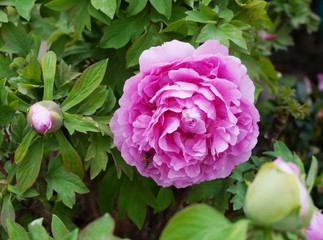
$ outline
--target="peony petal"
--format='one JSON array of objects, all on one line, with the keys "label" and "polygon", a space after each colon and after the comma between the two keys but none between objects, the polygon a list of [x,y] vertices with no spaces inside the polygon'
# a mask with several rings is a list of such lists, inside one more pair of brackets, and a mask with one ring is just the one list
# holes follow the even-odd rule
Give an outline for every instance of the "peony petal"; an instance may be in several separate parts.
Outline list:
[{"label": "peony petal", "polygon": [[212,54],[212,55],[216,54],[220,54],[223,55],[228,56],[229,52],[228,48],[220,43],[218,40],[208,40],[199,47],[198,47],[194,53],[194,56]]},{"label": "peony petal", "polygon": [[154,47],[144,51],[141,55],[139,59],[140,71],[143,72],[149,72],[153,68],[159,65],[168,64],[179,60],[183,60],[185,57],[192,56],[195,50],[193,46],[188,43],[182,42],[176,40],[170,41],[172,42],[167,42],[160,46]]},{"label": "peony petal", "polygon": [[37,104],[35,104],[31,106],[31,110],[32,122],[35,129],[39,132],[44,134],[48,130],[49,130],[52,124],[51,117],[51,112],[44,107],[36,103]]}]

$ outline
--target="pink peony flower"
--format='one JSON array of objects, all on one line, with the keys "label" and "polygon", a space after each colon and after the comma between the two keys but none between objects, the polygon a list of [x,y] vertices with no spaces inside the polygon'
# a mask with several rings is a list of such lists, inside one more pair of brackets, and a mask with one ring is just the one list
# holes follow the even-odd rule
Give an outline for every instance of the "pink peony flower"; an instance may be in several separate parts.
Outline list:
[{"label": "pink peony flower", "polygon": [[317,73],[318,83],[318,89],[321,91],[323,91],[323,73],[319,73],[318,75]]},{"label": "pink peony flower", "polygon": [[316,212],[311,219],[310,225],[306,228],[306,237],[310,240],[323,240],[323,214],[320,212]]},{"label": "pink peony flower", "polygon": [[28,125],[40,133],[44,134],[46,133],[50,133],[56,131],[61,127],[62,123],[62,113],[58,105],[55,103],[51,101],[46,100],[33,104],[30,108],[28,113],[27,122],[28,120]]},{"label": "pink peony flower", "polygon": [[120,107],[115,113],[111,120],[110,127],[114,134],[114,143],[121,152],[123,158],[128,164],[136,167],[142,176],[151,177],[160,185],[165,187],[172,185],[178,188],[208,180],[227,177],[235,166],[250,159],[251,151],[257,142],[259,114],[254,105],[254,93],[255,87],[247,74],[247,70],[238,58],[229,55],[227,47],[223,46],[216,40],[209,40],[195,50],[189,43],[174,40],[157,47],[153,47],[143,52],[139,59],[140,67],[140,73],[127,80],[124,87],[124,93],[119,101]]}]

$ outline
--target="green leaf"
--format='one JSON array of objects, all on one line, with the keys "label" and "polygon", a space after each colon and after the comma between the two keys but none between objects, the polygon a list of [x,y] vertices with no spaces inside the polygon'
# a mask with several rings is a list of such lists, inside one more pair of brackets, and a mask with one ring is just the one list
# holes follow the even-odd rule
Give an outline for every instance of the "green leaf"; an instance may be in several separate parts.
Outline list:
[{"label": "green leaf", "polygon": [[8,231],[7,224],[7,220],[15,221],[15,211],[13,206],[11,202],[10,195],[8,195],[8,194],[4,196],[2,200],[1,217],[1,224],[3,228],[7,233]]},{"label": "green leaf", "polygon": [[17,112],[18,105],[18,101],[13,101],[15,102],[12,102],[8,105],[0,105],[0,126],[6,126],[11,122],[13,117],[14,117],[16,110]]},{"label": "green leaf", "polygon": [[62,132],[61,130],[58,131],[54,133],[54,134],[59,144],[61,152],[64,165],[68,171],[73,173],[80,177],[82,180],[84,173],[83,164],[81,159],[79,155],[70,143]]},{"label": "green leaf", "polygon": [[23,227],[17,223],[9,219],[7,219],[7,223],[9,238],[11,240],[30,240],[27,233]]},{"label": "green leaf", "polygon": [[146,33],[139,37],[132,45],[128,50],[128,51],[126,55],[126,63],[128,68],[137,65],[139,61],[139,58],[142,52],[150,47],[159,45],[163,42],[157,30],[156,29],[155,25],[150,25]]},{"label": "green leaf", "polygon": [[114,222],[112,218],[111,218],[109,214],[105,214],[100,218],[89,224],[81,231],[79,236],[79,240],[90,240],[88,239],[95,240],[104,240],[102,239],[111,240],[117,240],[121,238],[115,237],[113,236]]},{"label": "green leaf", "polygon": [[172,0],[162,0],[164,1],[158,0],[149,0],[150,2],[153,6],[159,13],[163,15],[168,19],[171,17],[172,9]]},{"label": "green leaf", "polygon": [[23,25],[20,22],[16,27],[13,23],[9,23],[7,24],[2,24],[1,31],[3,40],[8,44],[1,47],[0,50],[1,51],[5,52],[21,54],[25,56],[29,53],[30,49],[32,49],[34,45],[34,43],[33,39],[31,35],[27,33]]},{"label": "green leaf", "polygon": [[76,131],[84,133],[87,133],[88,131],[93,132],[99,132],[99,129],[95,126],[95,122],[93,120],[92,122],[88,119],[84,118],[80,115],[74,114],[69,114],[65,112],[63,112],[64,122],[64,126],[66,127],[70,134],[71,135]]},{"label": "green leaf", "polygon": [[[1,53],[0,56],[0,77],[4,77],[9,78],[13,77],[17,75],[17,73],[9,67],[9,66],[11,62],[10,56],[3,56]],[[2,87],[1,89],[3,89]]]},{"label": "green leaf", "polygon": [[100,42],[99,47],[104,48],[113,48],[118,49],[126,45],[130,40],[134,41],[144,30],[149,23],[149,17],[145,11],[142,13],[132,17],[119,19],[112,21],[110,25],[105,28],[103,36]]},{"label": "green leaf", "polygon": [[41,63],[43,75],[44,87],[44,91],[43,100],[48,100],[52,101],[53,99],[53,91],[54,83],[56,68],[56,61],[57,61],[55,53],[51,51],[48,51],[43,57]]},{"label": "green leaf", "polygon": [[212,208],[206,205],[194,205],[186,208],[182,211],[175,215],[168,223],[162,233],[160,240],[175,240],[179,239],[194,240],[198,239],[211,240],[245,240],[248,226],[248,220],[241,220],[235,223],[236,224],[231,224],[224,216]]},{"label": "green leaf", "polygon": [[161,31],[161,33],[172,32],[180,34],[184,37],[186,37],[188,33],[188,27],[187,22],[185,18],[184,18],[177,21],[173,22],[170,24],[165,28]]},{"label": "green leaf", "polygon": [[158,193],[157,198],[157,202],[158,206],[157,210],[155,207],[155,212],[157,212],[165,210],[171,203],[174,199],[174,196],[172,191],[171,188],[167,188],[161,187]]},{"label": "green leaf", "polygon": [[125,173],[132,181],[133,177],[133,168],[124,161],[122,157],[120,152],[115,148],[113,148],[112,150],[111,148],[111,153],[116,166],[118,178],[122,177],[121,176],[121,171]]},{"label": "green leaf", "polygon": [[309,170],[308,173],[306,180],[307,188],[308,192],[312,192],[311,191],[314,185],[316,177],[318,173],[318,162],[315,156],[313,156],[312,159],[311,165]]},{"label": "green leaf", "polygon": [[90,175],[91,173],[91,179],[95,178],[101,171],[106,169],[106,166],[108,162],[108,157],[107,153],[111,152],[110,147],[110,138],[103,136],[99,134],[92,134],[89,140],[91,143],[88,149],[85,159],[85,161],[91,161],[91,170]]},{"label": "green leaf", "polygon": [[101,82],[104,76],[107,65],[108,60],[103,60],[91,66],[85,70],[81,76],[77,81],[68,96],[65,100],[61,105],[61,110],[65,111],[69,110],[72,107],[79,103],[92,93],[98,86]]},{"label": "green leaf", "polygon": [[56,240],[62,240],[70,233],[69,231],[61,220],[60,220],[54,213],[52,217],[51,228],[52,232],[55,239]]},{"label": "green leaf", "polygon": [[54,0],[45,4],[45,6],[53,10],[58,11],[65,11],[70,8],[74,5],[76,5],[76,4],[78,0]]},{"label": "green leaf", "polygon": [[80,36],[85,26],[91,31],[91,19],[87,9],[90,4],[91,3],[87,0],[78,0],[76,5],[72,8],[70,13],[69,14],[69,22],[70,22],[75,25],[75,30]]},{"label": "green leaf", "polygon": [[51,240],[50,236],[48,234],[43,226],[42,227],[43,218],[40,218],[33,221],[28,225],[28,229],[32,237],[32,240]]},{"label": "green leaf", "polygon": [[28,63],[27,70],[28,77],[36,83],[42,83],[41,76],[41,68],[40,64],[37,59],[37,57],[34,52],[30,55],[30,59]]},{"label": "green leaf", "polygon": [[10,134],[12,138],[13,141],[19,144],[20,143],[21,143],[25,135],[29,132],[29,128],[27,124],[26,118],[25,118],[24,114],[20,113],[16,114],[15,114],[12,120],[10,128]]},{"label": "green leaf", "polygon": [[30,129],[26,136],[24,138],[20,145],[18,147],[15,153],[15,163],[17,164],[24,159],[27,153],[33,139],[36,137],[37,133],[37,132],[31,129]]},{"label": "green leaf", "polygon": [[236,195],[229,201],[232,203],[233,203],[233,208],[234,210],[238,210],[238,209],[242,208],[243,204],[244,204],[245,196],[247,191],[247,187],[245,183],[241,182],[238,182],[234,185],[233,185],[227,189],[227,191],[232,193]]},{"label": "green leaf", "polygon": [[86,98],[83,102],[79,103],[81,104],[76,112],[76,113],[84,115],[91,115],[95,113],[97,109],[101,107],[104,103],[105,102],[110,90],[108,91],[107,92],[106,86],[99,86],[98,88],[94,90],[92,94]]},{"label": "green leaf", "polygon": [[207,201],[210,199],[214,198],[219,190],[220,190],[222,183],[221,181],[217,180],[213,180],[211,181],[206,181],[199,184],[193,186],[193,190],[190,193],[187,199],[187,202],[190,203],[195,203],[201,201],[199,200],[203,200]]},{"label": "green leaf", "polygon": [[240,47],[247,50],[247,47],[246,42],[242,35],[242,31],[240,29],[233,25],[228,23],[223,23],[217,27],[213,24],[208,24],[202,28],[201,32],[197,39],[197,42],[204,42],[210,39],[216,39],[220,41],[220,42],[228,47],[229,47],[229,40],[231,41]]},{"label": "green leaf", "polygon": [[77,240],[78,236],[79,229],[75,228],[77,229],[75,229],[63,238],[61,239],[64,240]]},{"label": "green leaf", "polygon": [[43,140],[44,139],[40,138],[37,140],[30,146],[29,147],[28,151],[23,160],[18,166],[17,173],[16,171],[17,184],[19,189],[22,193],[26,191],[27,189],[33,185],[37,178],[39,173],[43,156]]},{"label": "green leaf", "polygon": [[7,23],[8,21],[8,17],[6,13],[1,9],[0,10],[0,22],[2,22]]},{"label": "green leaf", "polygon": [[199,10],[201,11],[187,11],[186,13],[187,15],[186,19],[187,21],[200,22],[198,23],[214,24],[216,23],[219,17],[217,12],[216,12],[207,6],[202,3],[199,4]]},{"label": "green leaf", "polygon": [[129,17],[137,14],[142,11],[145,7],[148,1],[149,0],[129,0],[129,5],[127,9],[127,16]]},{"label": "green leaf", "polygon": [[20,16],[21,16],[27,20],[28,22],[30,19],[31,15],[31,11],[35,2],[35,0],[16,0],[15,5],[16,9]]},{"label": "green leaf", "polygon": [[19,111],[27,113],[27,111],[30,106],[29,104],[24,101],[20,98],[16,96],[17,95],[12,92],[9,92],[8,95],[8,101],[11,102],[18,101],[18,109]]},{"label": "green leaf", "polygon": [[116,11],[117,3],[116,5],[116,0],[91,0],[91,3],[95,9],[100,10],[104,13],[111,19],[113,19],[114,15]]},{"label": "green leaf", "polygon": [[232,186],[233,182],[233,180],[234,179],[230,178],[225,179],[227,180],[221,181],[221,187],[217,193],[214,198],[214,207],[223,214],[229,209],[229,198],[230,198],[232,194],[227,191],[228,188]]},{"label": "green leaf", "polygon": [[78,176],[72,173],[67,171],[62,163],[61,155],[51,159],[48,168],[48,172],[45,177],[47,183],[47,190],[46,195],[47,199],[51,198],[53,194],[54,189],[58,194],[58,200],[62,200],[64,204],[70,208],[74,205],[75,201],[75,192],[82,194],[86,193],[89,191],[87,188]]},{"label": "green leaf", "polygon": [[255,105],[256,104],[260,93],[263,89],[261,86],[255,83],[254,82],[255,87],[254,100]]}]

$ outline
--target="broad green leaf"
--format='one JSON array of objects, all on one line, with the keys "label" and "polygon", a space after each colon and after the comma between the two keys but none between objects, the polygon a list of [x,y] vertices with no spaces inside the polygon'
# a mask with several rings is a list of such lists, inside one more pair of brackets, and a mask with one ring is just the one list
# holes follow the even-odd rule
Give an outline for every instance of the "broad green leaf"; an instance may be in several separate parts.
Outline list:
[{"label": "broad green leaf", "polygon": [[[87,8],[88,13],[93,17],[97,19],[106,25],[110,25],[111,21],[108,17],[107,19],[106,13],[105,15],[102,11],[95,9],[90,3]],[[63,48],[62,51],[64,50]]]},{"label": "broad green leaf", "polygon": [[223,215],[212,208],[206,205],[195,205],[186,208],[182,211],[175,215],[168,223],[162,233],[160,240],[175,240],[179,239],[194,240],[198,239],[211,240],[245,240],[247,232],[249,220],[241,220],[235,223],[236,224],[231,224]]},{"label": "broad green leaf", "polygon": [[0,95],[0,105],[7,105],[8,103],[8,91],[7,91],[5,86],[6,82],[6,79],[1,79],[0,82],[0,90],[1,88]]},{"label": "broad green leaf", "polygon": [[57,61],[55,53],[51,51],[48,51],[43,57],[41,63],[43,76],[44,86],[44,91],[43,100],[48,100],[52,101],[53,99],[53,91],[54,83],[56,68],[56,61]]},{"label": "broad green leaf", "polygon": [[106,169],[106,166],[108,161],[108,157],[107,153],[111,152],[110,147],[110,138],[103,136],[100,134],[92,134],[89,140],[91,143],[88,149],[85,159],[85,161],[91,161],[91,179],[95,178],[101,171]]},{"label": "broad green leaf", "polygon": [[77,152],[66,138],[62,131],[60,130],[54,133],[54,134],[59,144],[61,152],[64,165],[68,171],[73,173],[80,177],[82,180],[84,173],[83,164],[81,159]]},{"label": "broad green leaf", "polygon": [[76,112],[77,114],[88,115],[94,114],[98,108],[100,108],[104,103],[109,93],[109,91],[107,91],[106,86],[100,86],[95,90],[94,90],[92,94],[86,98],[83,102],[79,103],[81,104]]},{"label": "broad green leaf", "polygon": [[48,234],[43,226],[42,227],[43,218],[40,218],[33,221],[28,225],[28,229],[32,237],[32,240],[52,240],[52,239]]},{"label": "broad green leaf", "polygon": [[164,1],[158,0],[149,0],[150,2],[153,6],[159,13],[163,15],[168,19],[171,17],[172,11],[172,0],[162,0]]},{"label": "broad green leaf", "polygon": [[7,223],[9,238],[9,240],[30,240],[30,239],[27,233],[23,227],[17,223],[9,219],[7,219]]},{"label": "broad green leaf", "polygon": [[242,207],[244,203],[245,197],[247,190],[247,185],[243,182],[239,182],[234,185],[233,185],[227,189],[227,191],[232,193],[235,194],[233,198],[229,201],[232,203],[233,203],[233,208],[234,210],[238,210],[238,209],[242,208]]},{"label": "broad green leaf", "polygon": [[37,132],[31,129],[30,129],[26,136],[25,136],[23,140],[18,147],[15,153],[15,163],[17,164],[21,161],[23,160],[27,153],[33,139],[36,137],[37,133]]},{"label": "broad green leaf", "polygon": [[70,8],[77,3],[78,0],[54,0],[45,4],[45,6],[53,10],[60,11],[64,11]]},{"label": "broad green leaf", "polygon": [[159,34],[154,25],[150,25],[146,33],[139,37],[132,45],[128,50],[126,57],[127,67],[132,67],[138,64],[141,53],[145,50],[153,46],[156,46],[162,44],[162,40]]},{"label": "broad green leaf", "polygon": [[208,24],[202,28],[200,35],[198,37],[197,42],[204,42],[210,39],[216,39],[220,41],[220,42],[228,47],[229,47],[229,40],[231,41],[240,47],[247,50],[247,47],[246,42],[242,35],[242,31],[240,29],[233,25],[228,23],[223,23],[217,27],[213,24]]},{"label": "broad green leaf", "polygon": [[48,169],[48,172],[45,177],[47,183],[47,190],[46,195],[47,199],[51,198],[53,194],[54,189],[58,194],[58,200],[62,200],[64,204],[70,208],[74,205],[75,201],[75,192],[82,194],[89,192],[87,188],[82,181],[78,176],[72,173],[67,171],[62,163],[61,155],[51,159]]},{"label": "broad green leaf", "polygon": [[142,11],[145,7],[148,1],[149,0],[130,0],[129,3],[129,5],[127,9],[127,14],[128,16],[132,16],[137,14]]},{"label": "broad green leaf", "polygon": [[228,192],[227,189],[232,186],[233,182],[233,180],[234,179],[230,178],[225,179],[227,180],[221,181],[221,187],[217,193],[214,198],[214,205],[215,209],[224,214],[229,207],[229,198],[231,197],[231,193]]},{"label": "broad green leaf", "polygon": [[79,229],[75,228],[77,229],[75,229],[63,238],[61,239],[64,240],[77,240],[79,231]]},{"label": "broad green leaf", "polygon": [[17,53],[21,54],[25,56],[29,53],[30,49],[32,49],[34,45],[33,39],[31,35],[27,33],[23,25],[20,23],[16,26],[12,23],[8,23],[6,24],[2,24],[1,31],[3,40],[8,44],[1,47],[0,51],[12,53]]},{"label": "broad green leaf", "polygon": [[313,188],[318,171],[318,162],[315,156],[313,156],[312,159],[311,165],[309,170],[308,173],[306,180],[307,188],[308,192],[311,192],[312,188]]},{"label": "broad green leaf", "polygon": [[126,45],[130,40],[134,41],[144,30],[149,23],[149,17],[146,12],[144,12],[132,17],[119,19],[112,21],[110,25],[105,27],[104,33],[99,45],[102,48],[113,48],[118,49]]},{"label": "broad green leaf", "polygon": [[39,138],[30,146],[29,147],[28,151],[23,160],[18,166],[17,173],[16,171],[17,184],[19,189],[22,193],[26,191],[27,189],[33,185],[37,178],[39,173],[43,156],[43,139]]},{"label": "broad green leaf", "polygon": [[87,133],[88,131],[93,132],[99,132],[99,129],[95,126],[95,122],[94,121],[92,122],[88,119],[76,114],[69,114],[65,112],[63,112],[64,121],[64,125],[68,130],[71,135],[76,131],[84,133]]},{"label": "broad green leaf", "polygon": [[104,13],[111,19],[113,19],[114,15],[116,11],[117,3],[116,5],[116,0],[91,0],[91,3],[95,9],[100,10]]},{"label": "broad green leaf", "polygon": [[79,236],[79,240],[104,240],[102,239],[111,240],[116,240],[120,239],[120,238],[113,236],[114,222],[112,218],[109,214],[105,214],[100,218],[89,224],[80,232]]},{"label": "broad green leaf", "polygon": [[54,214],[53,213],[51,225],[51,230],[53,235],[55,239],[56,240],[62,240],[70,233],[69,231],[61,220]]},{"label": "broad green leaf", "polygon": [[24,137],[29,131],[29,127],[27,124],[26,118],[25,118],[24,114],[20,113],[16,114],[15,114],[12,120],[10,128],[10,134],[12,138],[13,141],[19,144],[20,143],[21,143]]},{"label": "broad green leaf", "polygon": [[70,110],[69,109],[79,103],[93,92],[98,86],[101,82],[104,76],[107,65],[108,60],[103,60],[91,66],[85,70],[81,76],[77,81],[68,96],[65,100],[61,105],[61,109],[64,111]]},{"label": "broad green leaf", "polygon": [[19,111],[27,113],[27,111],[30,106],[29,104],[24,101],[20,98],[16,96],[17,95],[12,92],[9,92],[8,95],[8,101],[11,102],[18,101],[18,109]]},{"label": "broad green leaf", "polygon": [[16,9],[20,16],[21,16],[27,20],[28,22],[30,19],[31,15],[31,11],[35,2],[35,0],[16,0],[15,5]]},{"label": "broad green leaf", "polygon": [[174,202],[174,196],[171,188],[167,188],[161,187],[159,191],[157,196],[157,200],[158,208],[153,210],[158,211],[162,211],[166,209],[170,205],[173,200]]},{"label": "broad green leaf", "polygon": [[261,86],[255,83],[254,82],[255,87],[254,100],[255,105],[256,104],[260,93],[263,89]]},{"label": "broad green leaf", "polygon": [[0,105],[0,126],[6,126],[11,122],[13,117],[14,117],[16,110],[17,112],[18,105],[18,101],[13,101],[15,102],[12,102],[8,105]]},{"label": "broad green leaf", "polygon": [[187,11],[186,13],[187,15],[186,19],[187,21],[200,22],[198,23],[214,24],[216,23],[219,17],[217,12],[216,12],[207,6],[202,3],[200,3],[199,7],[199,11]]},{"label": "broad green leaf", "polygon": [[15,211],[13,206],[11,202],[10,196],[11,195],[7,194],[2,199],[1,217],[1,224],[3,228],[7,233],[8,231],[7,224],[7,220],[15,221]]},{"label": "broad green leaf", "polygon": [[188,29],[187,22],[185,18],[184,18],[177,21],[173,22],[170,24],[165,28],[161,31],[161,33],[170,32],[172,32],[180,34],[184,37],[186,37],[188,33]]},{"label": "broad green leaf", "polygon": [[206,181],[199,184],[193,185],[193,189],[190,193],[187,199],[187,202],[190,203],[195,203],[201,201],[199,200],[204,200],[204,202],[206,202],[211,199],[215,197],[217,193],[220,189],[222,184],[222,181],[214,180],[210,181]]},{"label": "broad green leaf", "polygon": [[[8,78],[12,77],[17,76],[17,73],[9,67],[9,66],[11,62],[10,56],[3,56],[1,53],[0,56],[0,77],[4,77]],[[2,87],[1,89],[3,89]]]},{"label": "broad green leaf", "polygon": [[37,58],[34,53],[30,55],[30,59],[27,68],[27,73],[29,78],[37,83],[42,83],[41,76],[41,66],[37,59]]},{"label": "broad green leaf", "polygon": [[293,155],[291,151],[289,149],[284,143],[280,141],[276,141],[274,144],[274,151],[272,152],[265,152],[265,154],[267,154],[271,155],[275,157],[279,157],[280,156],[285,162],[289,162],[294,160]]},{"label": "broad green leaf", "polygon": [[1,9],[0,10],[0,22],[2,22],[7,23],[8,21],[8,17],[6,13]]}]

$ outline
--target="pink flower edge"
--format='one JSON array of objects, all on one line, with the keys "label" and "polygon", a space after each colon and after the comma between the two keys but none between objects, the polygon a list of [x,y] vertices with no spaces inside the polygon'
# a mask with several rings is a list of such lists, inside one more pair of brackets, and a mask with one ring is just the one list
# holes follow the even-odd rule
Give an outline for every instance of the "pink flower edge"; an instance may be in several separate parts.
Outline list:
[{"label": "pink flower edge", "polygon": [[310,240],[323,240],[323,215],[321,212],[317,212],[312,216],[310,224],[306,229],[306,237]]}]

